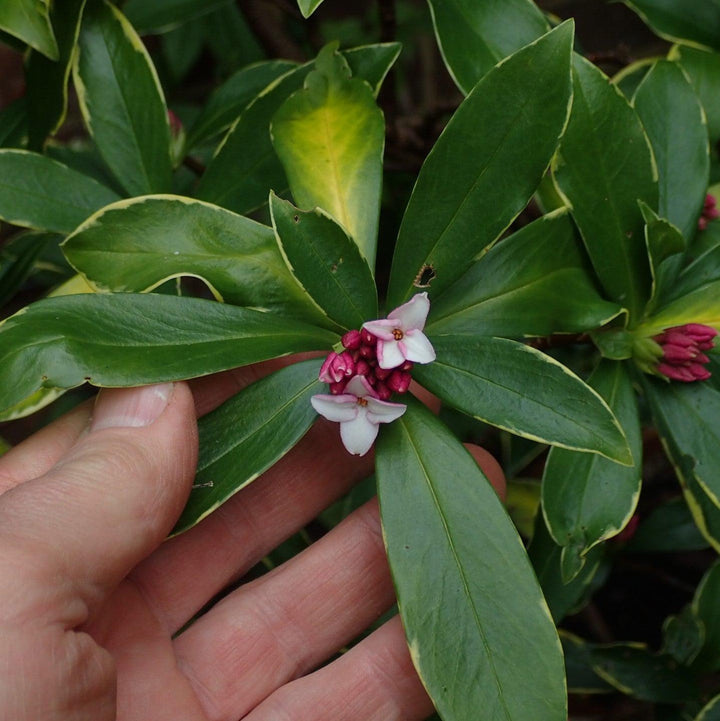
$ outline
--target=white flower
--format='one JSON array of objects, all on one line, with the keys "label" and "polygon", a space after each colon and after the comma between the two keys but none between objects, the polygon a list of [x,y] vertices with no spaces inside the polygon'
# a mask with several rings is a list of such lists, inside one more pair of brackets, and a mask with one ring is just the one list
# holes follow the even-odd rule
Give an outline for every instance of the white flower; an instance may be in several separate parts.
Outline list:
[{"label": "white flower", "polygon": [[312,407],[321,415],[331,421],[340,423],[341,439],[346,449],[352,454],[362,456],[370,449],[377,436],[380,423],[389,423],[402,416],[406,409],[406,405],[379,400],[374,390],[363,376],[355,376],[348,384],[343,395],[316,395],[311,398]]},{"label": "white flower", "polygon": [[383,369],[395,368],[403,364],[406,360],[423,364],[429,363],[435,360],[436,354],[430,342],[423,332],[430,305],[427,293],[416,294],[410,301],[390,312],[387,318],[364,323],[362,327],[377,338],[377,358],[379,367]]}]

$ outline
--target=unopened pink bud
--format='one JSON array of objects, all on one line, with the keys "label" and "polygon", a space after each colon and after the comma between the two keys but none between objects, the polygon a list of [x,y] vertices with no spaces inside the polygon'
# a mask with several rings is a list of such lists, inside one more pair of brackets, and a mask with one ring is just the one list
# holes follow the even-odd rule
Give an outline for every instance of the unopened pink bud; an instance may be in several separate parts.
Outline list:
[{"label": "unopened pink bud", "polygon": [[375,370],[376,377],[380,380],[384,381],[393,373],[393,369],[385,369],[377,367]]},{"label": "unopened pink bud", "polygon": [[694,360],[698,352],[696,345],[694,344],[690,346],[684,346],[668,343],[663,346],[663,358],[670,362],[682,362]]},{"label": "unopened pink bud", "polygon": [[347,383],[346,379],[341,381],[335,382],[330,384],[330,390],[331,394],[335,395],[339,395],[344,393]]},{"label": "unopened pink bud", "polygon": [[714,328],[703,324],[690,323],[680,327],[697,342],[706,342],[713,339],[718,335],[718,331]]},{"label": "unopened pink bud", "polygon": [[376,350],[374,346],[362,345],[359,350],[360,356],[363,358],[368,359],[376,357]]},{"label": "unopened pink bud", "polygon": [[340,354],[334,352],[330,353],[323,363],[319,376],[319,380],[326,383],[336,383],[354,374],[355,364],[351,355],[345,351]]},{"label": "unopened pink bud", "polygon": [[696,362],[694,363],[690,363],[688,367],[693,376],[693,380],[705,380],[711,376],[710,372],[700,363]]},{"label": "unopened pink bud", "polygon": [[710,194],[706,194],[706,196],[704,200],[704,209],[708,209],[713,208],[716,206],[716,201],[714,197]]},{"label": "unopened pink bud", "polygon": [[349,350],[355,350],[359,348],[361,344],[361,335],[360,331],[356,330],[351,330],[342,336],[341,342],[344,347]]},{"label": "unopened pink bud", "polygon": [[665,363],[660,363],[657,368],[658,372],[673,380],[685,382],[691,382],[697,380],[695,376],[687,366],[676,366]]},{"label": "unopened pink bud", "polygon": [[361,376],[367,376],[371,369],[370,365],[364,359],[359,359],[355,367],[355,374]]},{"label": "unopened pink bud", "polygon": [[387,386],[391,391],[399,393],[404,393],[408,390],[411,380],[411,376],[409,372],[406,372],[395,370],[390,376],[387,381]]},{"label": "unopened pink bud", "polygon": [[182,132],[183,128],[182,122],[176,114],[171,110],[167,110],[169,125],[172,133],[175,137]]},{"label": "unopened pink bud", "polygon": [[366,329],[363,328],[360,332],[361,332],[361,339],[363,344],[368,345],[374,346],[377,342],[377,337],[372,334]]},{"label": "unopened pink bud", "polygon": [[412,370],[413,366],[414,365],[412,361],[407,361],[407,360],[400,366],[399,370],[404,371],[408,371]]},{"label": "unopened pink bud", "polygon": [[703,231],[707,229],[708,222],[706,218],[707,217],[701,216],[698,220],[698,230]]},{"label": "unopened pink bud", "polygon": [[378,381],[375,385],[374,389],[377,394],[379,399],[385,401],[389,400],[392,394],[391,392],[384,382]]}]

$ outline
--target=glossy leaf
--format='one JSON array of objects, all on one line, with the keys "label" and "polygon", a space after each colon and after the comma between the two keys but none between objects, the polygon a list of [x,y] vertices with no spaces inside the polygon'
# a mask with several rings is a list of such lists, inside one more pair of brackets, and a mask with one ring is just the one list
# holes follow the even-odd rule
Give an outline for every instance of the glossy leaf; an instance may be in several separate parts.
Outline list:
[{"label": "glossy leaf", "polygon": [[426,408],[411,398],[405,416],[383,427],[376,450],[378,488],[385,541],[411,655],[423,683],[444,721],[467,721],[481,708],[486,721],[524,721],[531,707],[534,721],[557,721],[566,718],[565,688],[561,650],[556,632],[518,536],[490,484],[461,444]]},{"label": "glossy leaf", "polygon": [[0,147],[21,147],[25,145],[27,138],[27,98],[21,97],[0,110]]},{"label": "glossy leaf", "polygon": [[656,423],[661,434],[692,463],[692,474],[716,505],[720,507],[720,479],[717,472],[720,462],[720,392],[707,383],[689,383],[665,382],[645,377],[643,385]]},{"label": "glossy leaf", "polygon": [[685,39],[716,49],[720,49],[720,0],[706,0],[688,3],[683,0],[623,0],[630,8],[637,12],[650,27],[661,37],[671,40]]},{"label": "glossy leaf", "polygon": [[571,117],[555,163],[554,174],[557,185],[567,199],[601,283],[611,299],[629,309],[631,320],[637,320],[649,296],[650,288],[649,270],[643,235],[644,222],[636,200],[641,199],[653,208],[657,207],[657,180],[649,143],[639,119],[624,97],[602,72],[588,61],[576,54],[573,67],[574,95]]},{"label": "glossy leaf", "polygon": [[240,490],[251,483],[278,460],[298,442],[318,417],[309,400],[314,393],[322,393],[324,386],[317,379],[322,360],[310,360],[286,367],[254,383],[199,420],[200,452],[196,477],[189,499],[173,531],[179,533],[192,527]]},{"label": "glossy leaf", "polygon": [[0,191],[0,218],[19,226],[64,233],[70,232],[99,208],[118,199],[117,195],[110,189],[54,160],[42,155],[21,150],[5,149],[0,151],[0,177],[4,178]]},{"label": "glossy leaf", "polygon": [[376,104],[370,86],[360,79],[350,77],[349,66],[336,49],[336,44],[330,44],[320,52],[315,63],[315,70],[306,77],[303,88],[289,97],[273,116],[271,127],[273,146],[284,167],[295,202],[304,209],[319,207],[326,211],[346,229],[370,265],[374,266],[380,205],[385,125],[382,112]]},{"label": "glossy leaf", "polygon": [[449,72],[458,86],[465,94],[469,93],[477,82],[500,61],[538,38],[549,30],[549,25],[543,13],[532,0],[489,0],[479,3],[474,0],[428,0],[438,44]]},{"label": "glossy leaf", "polygon": [[676,326],[691,322],[720,327],[720,280],[712,280],[697,287],[683,296],[676,298],[664,304],[648,319],[637,330],[645,335],[653,335],[660,332],[665,328]]},{"label": "glossy leaf", "polygon": [[297,0],[298,6],[302,13],[303,17],[308,18],[319,6],[324,0]]},{"label": "glossy leaf", "polygon": [[552,358],[516,341],[497,338],[429,335],[437,354],[437,360],[426,366],[416,365],[413,372],[415,379],[446,403],[469,415],[521,436],[567,448],[600,454],[624,464],[631,464],[633,459],[622,429],[604,400],[570,371]]},{"label": "glossy leaf", "polygon": [[584,562],[584,556],[593,546],[616,535],[623,529],[634,513],[640,492],[641,480],[642,443],[635,392],[630,379],[621,364],[613,361],[603,361],[589,379],[589,385],[603,397],[621,424],[628,440],[635,466],[622,467],[595,454],[579,453],[559,448],[551,449],[545,468],[542,484],[542,506],[548,528],[555,541],[563,547],[564,568],[572,572],[564,574],[566,580],[578,573]]},{"label": "glossy leaf", "polygon": [[668,656],[651,654],[645,647],[639,644],[619,644],[606,646],[595,646],[592,651],[593,668],[598,675],[618,690],[639,699],[661,703],[678,703],[695,698],[700,694],[695,679],[688,669],[679,666]]},{"label": "glossy leaf", "polygon": [[638,87],[656,60],[655,58],[643,58],[643,59],[633,62],[621,70],[612,77],[612,81],[621,91],[626,98],[631,102]]},{"label": "glossy leaf", "polygon": [[670,655],[676,661],[683,665],[690,665],[697,656],[703,644],[705,637],[705,630],[704,625],[691,606],[685,606],[679,614],[668,616],[662,626],[663,640],[661,653]]},{"label": "glossy leaf", "polygon": [[110,294],[69,296],[39,301],[10,317],[0,325],[0,411],[8,409],[37,391],[45,389],[68,389],[87,382],[99,386],[129,386],[190,378],[297,352],[330,348],[338,339],[336,334],[296,322],[287,321],[270,314],[199,299],[162,295]]},{"label": "glossy leaf", "polygon": [[565,210],[559,210],[544,216],[498,243],[449,288],[434,300],[427,329],[434,334],[461,334],[514,336],[580,332],[603,325],[619,314],[622,307],[605,300],[598,294],[583,250],[579,247],[574,227]]},{"label": "glossy leaf", "polygon": [[690,239],[695,235],[709,180],[709,168],[708,135],[702,108],[691,84],[677,63],[662,60],[655,63],[638,88],[633,103],[651,143],[657,165],[659,182],[659,215],[667,219],[679,229],[685,238]]},{"label": "glossy leaf", "polygon": [[68,259],[97,290],[119,292],[144,292],[155,288],[171,278],[187,275],[203,278],[217,297],[229,303],[269,310],[316,323],[327,324],[327,320],[306,295],[290,273],[278,248],[271,228],[207,203],[177,196],[149,196],[113,204],[91,218],[66,240],[62,249]]},{"label": "glossy leaf", "polygon": [[[573,37],[573,24],[567,22],[515,54],[486,75],[461,104],[424,162],[403,218],[393,261],[387,304],[395,308],[414,293],[416,280],[426,266],[432,266],[436,276],[428,290],[432,297],[449,287],[471,264],[481,251],[493,243],[525,206],[537,187],[555,151],[566,121],[570,99],[569,60]],[[534,142],[527,143],[530,134]]]},{"label": "glossy leaf", "polygon": [[560,634],[564,654],[569,693],[595,694],[600,693],[607,693],[613,690],[611,686],[604,681],[593,671],[591,663],[591,645],[586,643],[581,639],[561,629]]},{"label": "glossy leaf", "polygon": [[250,65],[238,71],[225,81],[212,95],[188,131],[186,146],[190,149],[206,141],[230,127],[240,114],[259,93],[280,77],[297,66],[294,62],[283,60],[271,60]]},{"label": "glossy leaf", "polygon": [[697,257],[682,270],[673,286],[669,288],[666,297],[667,302],[678,300],[707,285],[717,283],[720,279],[720,244],[710,248]]},{"label": "glossy leaf", "polygon": [[716,561],[705,574],[697,588],[692,603],[692,608],[697,617],[701,622],[704,629],[704,641],[699,653],[695,658],[693,668],[708,672],[716,671],[720,666],[720,564]]},{"label": "glossy leaf", "polygon": [[139,34],[165,32],[211,12],[222,6],[229,4],[232,0],[154,0],[150,3],[145,0],[128,0],[123,7],[123,12]]},{"label": "glossy leaf", "polygon": [[21,288],[30,274],[35,263],[51,240],[55,239],[52,235],[41,233],[28,232],[14,237],[9,241],[5,243],[0,251],[0,307],[4,306]]},{"label": "glossy leaf", "polygon": [[63,123],[67,108],[68,90],[67,86],[84,7],[86,0],[54,0],[51,15],[58,47],[58,60],[50,60],[44,55],[35,51],[30,53],[26,65],[29,141],[31,149],[41,150],[47,136],[55,133]]},{"label": "glossy leaf", "polygon": [[152,62],[140,39],[130,24],[117,9],[104,0],[88,0],[83,19],[74,69],[74,79],[83,116],[102,156],[113,173],[130,196],[169,190],[171,183],[170,135],[164,97]]},{"label": "glossy leaf", "polygon": [[677,497],[654,509],[647,518],[642,519],[640,525],[627,546],[628,551],[649,553],[647,552],[689,551],[700,550],[707,548],[708,544],[699,531],[687,504],[682,497]]},{"label": "glossy leaf", "polygon": [[370,268],[353,241],[331,217],[319,209],[307,212],[298,210],[290,203],[279,198],[273,194],[270,201],[270,207],[275,234],[281,251],[292,273],[308,294],[331,320],[346,329],[358,329],[367,320],[376,318],[378,314],[377,293]]},{"label": "glossy leaf", "polygon": [[706,704],[696,718],[695,721],[720,721],[720,695],[714,697],[711,701]]},{"label": "glossy leaf", "polygon": [[49,17],[50,5],[50,0],[7,0],[0,4],[0,29],[21,40],[53,61],[58,58],[58,48]]},{"label": "glossy leaf", "polygon": [[[202,177],[197,189],[198,197],[242,214],[255,210],[266,202],[270,190],[280,193],[289,187],[282,166],[273,148],[269,131],[271,119],[288,97],[301,88],[306,77],[314,69],[314,61],[291,70],[262,91],[245,109],[234,123]],[[398,44],[365,46],[342,52],[354,74],[368,81],[373,88],[378,86],[397,56]]]}]

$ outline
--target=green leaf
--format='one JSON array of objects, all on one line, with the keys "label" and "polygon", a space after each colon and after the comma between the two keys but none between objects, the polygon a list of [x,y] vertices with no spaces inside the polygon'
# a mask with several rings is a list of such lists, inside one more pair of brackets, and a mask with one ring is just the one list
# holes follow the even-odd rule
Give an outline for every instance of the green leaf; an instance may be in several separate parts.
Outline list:
[{"label": "green leaf", "polygon": [[173,531],[174,535],[189,529],[268,469],[298,442],[318,417],[309,400],[313,394],[322,392],[323,386],[317,379],[322,360],[310,360],[286,367],[252,384],[201,419],[198,424],[200,449],[196,478],[189,499]]},{"label": "green leaf", "polygon": [[[388,305],[395,308],[413,294],[416,280],[426,266],[431,266],[436,274],[428,293],[434,297],[460,277],[482,251],[496,240],[525,206],[537,187],[556,149],[566,121],[570,99],[569,60],[573,37],[573,22],[566,22],[531,45],[520,50],[486,75],[461,104],[423,164],[403,219],[394,256],[388,293]],[[534,142],[528,144],[527,139],[531,134]]]},{"label": "green leaf", "polygon": [[651,143],[658,170],[659,186],[659,215],[667,219],[678,228],[686,239],[692,238],[697,230],[697,222],[701,212],[709,180],[708,134],[702,108],[692,86],[678,63],[662,60],[655,63],[640,85],[634,97],[633,103]]},{"label": "green leaf", "polygon": [[692,603],[692,609],[704,628],[704,642],[700,651],[694,660],[693,668],[706,672],[712,672],[720,669],[720,562],[716,561],[705,574],[697,588]]},{"label": "green leaf", "polygon": [[557,185],[567,199],[601,283],[611,299],[628,308],[631,321],[637,321],[648,298],[650,289],[649,271],[643,233],[644,222],[636,200],[642,199],[651,207],[657,207],[657,180],[650,147],[639,118],[621,93],[602,72],[588,61],[576,55],[573,66],[574,94],[572,113],[555,162],[554,174]]},{"label": "green leaf", "polygon": [[150,3],[145,0],[127,0],[122,11],[138,33],[142,34],[167,32],[181,25],[211,12],[222,6],[229,4],[232,0],[154,0]]},{"label": "green leaf", "polygon": [[377,293],[370,268],[353,241],[333,219],[320,209],[306,212],[298,210],[290,203],[271,194],[270,207],[275,234],[281,251],[292,273],[309,295],[330,319],[345,329],[359,328],[367,320],[376,318],[378,314]]},{"label": "green leaf", "polygon": [[27,138],[27,98],[21,97],[8,105],[0,111],[0,147],[21,147],[25,145]]},{"label": "green leaf", "polygon": [[50,241],[57,238],[48,234],[29,232],[15,236],[9,241],[5,243],[0,251],[0,307],[4,306],[21,288],[32,271],[34,264],[41,255]]},{"label": "green leaf", "polygon": [[592,670],[591,661],[590,644],[562,629],[560,635],[564,654],[569,693],[594,694],[611,692],[612,688]]},{"label": "green leaf", "polygon": [[696,718],[695,721],[720,721],[720,695],[713,698],[701,711]]},{"label": "green leaf", "polygon": [[686,266],[679,275],[674,284],[668,290],[664,299],[667,302],[678,300],[707,285],[714,284],[720,281],[720,244],[710,248],[700,255],[691,263]]},{"label": "green leaf", "polygon": [[645,553],[652,552],[694,551],[707,548],[708,544],[699,531],[687,504],[682,497],[677,497],[654,509],[650,515],[642,521],[627,546],[628,551]]},{"label": "green leaf", "polygon": [[64,165],[45,156],[23,150],[3,149],[0,153],[0,177],[4,180],[0,186],[0,218],[10,223],[25,227],[62,233],[70,232],[99,208],[118,199],[113,191],[92,179],[73,170]]},{"label": "green leaf", "polygon": [[322,325],[328,322],[290,273],[277,246],[272,229],[249,219],[203,202],[177,196],[148,196],[114,204],[92,217],[65,241],[62,249],[69,261],[97,290],[119,292],[143,292],[154,289],[169,279],[185,275],[196,276],[204,280],[217,298],[232,304],[255,307]]},{"label": "green leaf", "polygon": [[612,81],[620,90],[627,99],[631,101],[638,87],[656,60],[656,58],[643,58],[643,59],[633,62],[621,70],[612,77]]},{"label": "green leaf", "polygon": [[265,53],[247,22],[238,3],[231,3],[222,6],[202,19],[202,24],[206,46],[214,58],[217,66],[217,70],[223,78],[243,67],[265,59]]},{"label": "green leaf", "polygon": [[81,21],[85,0],[54,0],[51,16],[58,47],[58,58],[53,61],[36,51],[30,53],[26,65],[29,141],[31,149],[42,150],[46,137],[55,133],[63,123],[67,108],[67,86]]},{"label": "green leaf", "polygon": [[0,29],[21,40],[40,52],[51,60],[58,60],[58,48],[49,17],[50,0],[7,0],[0,4]]},{"label": "green leaf", "polygon": [[645,241],[647,249],[652,279],[650,298],[646,307],[646,314],[651,314],[662,297],[674,290],[686,247],[686,243],[679,229],[667,220],[659,216],[644,203],[640,201],[640,208],[646,223],[645,228]]},{"label": "green leaf", "polygon": [[544,595],[557,625],[567,614],[576,612],[585,605],[595,586],[606,574],[609,565],[605,558],[605,546],[599,545],[590,550],[586,557],[586,561],[580,573],[568,584],[563,581],[561,570],[561,562],[562,548],[554,542],[545,525],[543,516],[540,512],[536,518],[535,527],[528,553]]},{"label": "green leaf", "polygon": [[696,698],[700,694],[695,678],[687,668],[679,667],[670,656],[651,654],[642,644],[618,644],[605,646],[595,646],[591,652],[593,668],[598,675],[618,690],[637,699],[659,703],[679,703]]},{"label": "green leaf", "polygon": [[481,709],[485,721],[525,721],[531,708],[534,721],[555,721],[566,718],[563,660],[557,634],[519,539],[499,499],[471,456],[433,414],[411,398],[405,415],[382,428],[376,451],[378,487],[384,534],[401,614],[414,665],[444,721],[468,721]]},{"label": "green leaf", "polygon": [[152,62],[142,42],[130,24],[116,8],[104,0],[88,0],[83,18],[74,68],[74,79],[83,116],[103,158],[117,179],[131,196],[167,191],[171,186],[170,135],[164,97]]},{"label": "green leaf", "polygon": [[623,431],[603,398],[560,363],[536,350],[516,341],[498,338],[457,336],[430,336],[438,358],[427,366],[416,365],[412,373],[418,382],[450,405],[476,418],[521,436],[571,449],[599,454],[625,465],[632,464],[633,458]]},{"label": "green leaf", "polygon": [[0,410],[4,411],[40,389],[68,389],[88,382],[94,385],[120,387],[191,378],[296,352],[330,348],[338,339],[337,334],[265,313],[204,300],[166,295],[93,294],[66,296],[39,301],[10,317],[0,325]]},{"label": "green leaf", "polygon": [[636,465],[629,467],[622,467],[595,454],[579,453],[558,448],[551,449],[545,468],[542,483],[542,506],[548,528],[554,540],[565,549],[564,553],[576,554],[577,559],[576,572],[583,566],[584,556],[591,547],[618,534],[630,520],[636,508],[641,486],[642,443],[635,392],[630,379],[620,363],[605,360],[600,364],[589,380],[589,384],[604,398],[620,423],[626,435]]},{"label": "green leaf", "polygon": [[461,334],[514,336],[580,332],[603,325],[623,311],[618,305],[604,300],[596,290],[584,252],[578,244],[574,227],[567,214],[567,210],[562,209],[543,216],[493,247],[447,290],[434,299],[427,330],[434,334]]},{"label": "green leaf", "polygon": [[720,478],[716,472],[720,464],[720,392],[707,383],[698,382],[685,384],[674,382],[665,382],[644,376],[643,385],[654,419],[663,438],[684,457],[691,458],[693,475],[715,504],[720,508]]},{"label": "green leaf", "polygon": [[354,240],[370,265],[374,266],[380,205],[385,124],[382,112],[376,104],[371,88],[362,80],[350,77],[350,68],[336,49],[337,44],[329,44],[319,54],[315,63],[315,70],[306,77],[303,88],[289,97],[273,116],[271,127],[273,146],[284,167],[295,202],[304,209],[322,208],[340,223]]},{"label": "green leaf", "polygon": [[283,60],[271,60],[253,64],[238,71],[225,81],[212,95],[188,131],[186,146],[190,150],[230,127],[239,115],[260,92],[280,77],[297,66],[294,62]]},{"label": "green leaf", "polygon": [[687,606],[678,614],[669,616],[663,624],[663,643],[661,653],[671,655],[678,663],[689,666],[697,656],[702,647],[705,637],[705,627],[691,606]]},{"label": "green leaf", "polygon": [[437,39],[445,64],[458,87],[467,94],[481,78],[500,61],[538,38],[549,30],[549,25],[543,13],[532,0],[489,0],[479,3],[474,0],[428,0]]},{"label": "green leaf", "polygon": [[[245,109],[234,123],[202,177],[197,189],[198,197],[242,214],[248,213],[265,204],[271,189],[281,193],[289,187],[282,166],[273,148],[269,131],[271,119],[289,96],[301,88],[306,77],[314,69],[314,61],[300,66],[280,77],[263,90]],[[399,53],[397,44],[370,45],[342,52],[353,72],[369,82],[372,87],[377,87]]]},{"label": "green leaf", "polygon": [[686,39],[716,49],[720,49],[720,0],[706,0],[688,3],[684,0],[624,0],[625,4],[639,14],[646,23],[660,36],[669,40]]},{"label": "green leaf", "polygon": [[303,17],[308,18],[319,6],[324,0],[297,0],[299,9],[301,10]]},{"label": "green leaf", "polygon": [[[676,298],[664,304],[637,329],[638,334],[652,336],[666,328],[684,324],[690,322],[720,327],[720,280],[712,280],[703,284],[681,297]],[[689,276],[682,275],[683,280]]]}]

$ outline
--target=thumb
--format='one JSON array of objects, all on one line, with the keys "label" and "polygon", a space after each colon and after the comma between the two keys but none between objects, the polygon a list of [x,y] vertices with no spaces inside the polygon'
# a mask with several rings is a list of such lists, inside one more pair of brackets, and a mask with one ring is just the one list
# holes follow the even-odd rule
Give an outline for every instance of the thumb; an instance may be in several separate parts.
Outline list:
[{"label": "thumb", "polygon": [[[191,488],[197,456],[197,432],[192,395],[184,383],[100,391],[87,432],[49,472],[0,496],[0,546],[4,546],[16,569],[17,588],[32,586],[45,589],[43,607],[64,616],[61,620],[71,627],[82,623],[132,568],[160,544],[176,520]],[[34,594],[13,593],[13,599],[20,604]],[[49,588],[61,598],[47,599]]]}]

